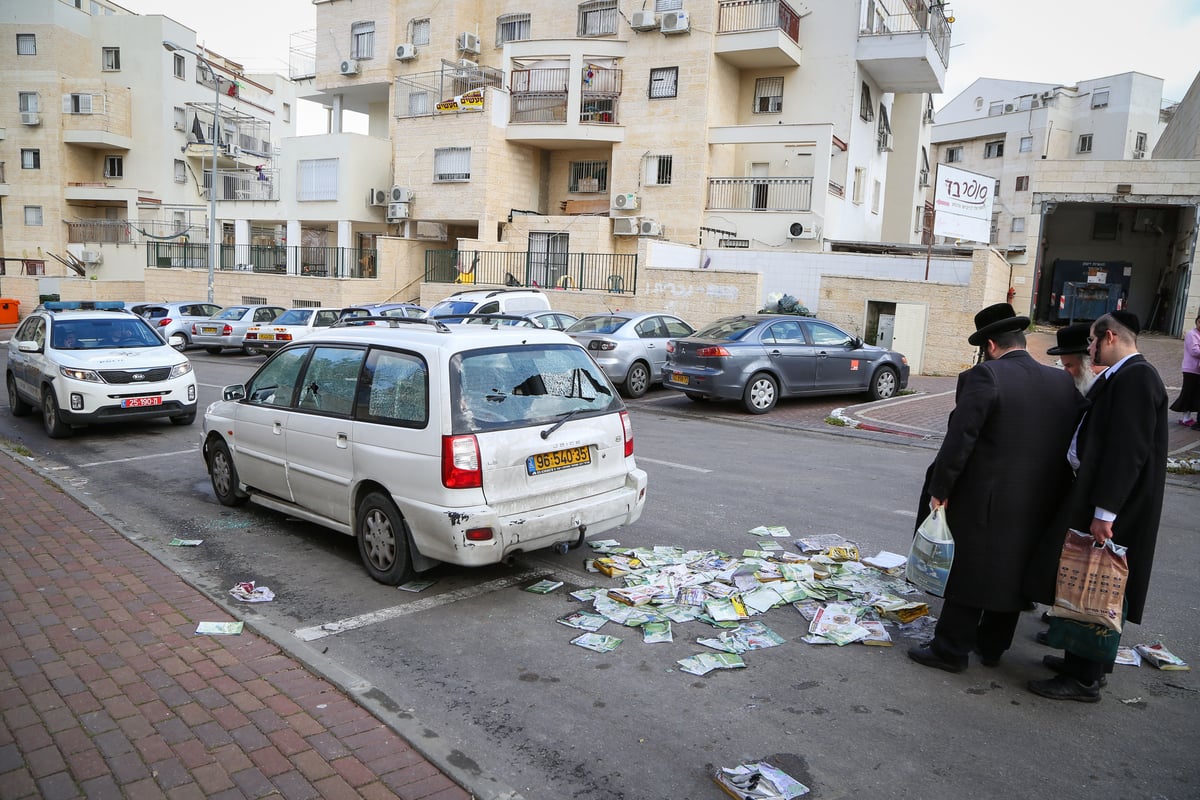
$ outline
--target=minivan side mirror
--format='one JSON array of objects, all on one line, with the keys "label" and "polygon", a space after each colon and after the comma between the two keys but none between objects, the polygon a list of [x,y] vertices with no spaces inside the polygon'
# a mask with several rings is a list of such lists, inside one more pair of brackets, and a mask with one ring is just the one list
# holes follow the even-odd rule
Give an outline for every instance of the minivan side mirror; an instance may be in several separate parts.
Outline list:
[{"label": "minivan side mirror", "polygon": [[18,340],[18,351],[28,353],[41,352],[42,348],[36,340]]},{"label": "minivan side mirror", "polygon": [[244,399],[246,396],[246,389],[244,384],[226,385],[222,390],[222,399],[227,401]]}]

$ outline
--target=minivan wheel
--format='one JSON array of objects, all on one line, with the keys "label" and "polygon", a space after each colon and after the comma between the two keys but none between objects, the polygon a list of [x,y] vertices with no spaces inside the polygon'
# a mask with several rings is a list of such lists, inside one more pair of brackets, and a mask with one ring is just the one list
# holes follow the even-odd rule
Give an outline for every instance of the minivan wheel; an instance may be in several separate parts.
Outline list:
[{"label": "minivan wheel", "polygon": [[69,438],[73,432],[72,427],[61,419],[54,391],[50,386],[44,390],[42,401],[43,426],[49,438],[58,439]]},{"label": "minivan wheel", "polygon": [[225,442],[219,439],[212,445],[208,459],[208,468],[215,496],[222,505],[231,506],[241,505],[248,499],[248,495],[240,491],[239,486],[240,480],[229,450]]},{"label": "minivan wheel", "polygon": [[628,372],[623,386],[625,395],[630,398],[639,398],[646,394],[650,385],[650,375],[648,366],[644,362],[638,361],[631,366]]},{"label": "minivan wheel", "polygon": [[778,396],[778,386],[775,380],[767,373],[756,373],[748,382],[743,394],[743,405],[750,414],[763,414],[768,412],[775,406]]},{"label": "minivan wheel", "polygon": [[406,525],[391,499],[379,492],[372,492],[365,496],[359,504],[356,513],[355,531],[361,558],[368,574],[376,581],[386,585],[394,586],[406,582],[413,574],[408,550]]},{"label": "minivan wheel", "polygon": [[895,370],[890,367],[884,366],[879,369],[873,377],[869,391],[869,396],[874,400],[878,400],[891,398],[897,393],[898,383],[898,378]]},{"label": "minivan wheel", "polygon": [[7,385],[8,401],[12,415],[16,417],[21,417],[28,416],[34,408],[20,396],[16,385],[15,376],[10,373],[7,376]]}]

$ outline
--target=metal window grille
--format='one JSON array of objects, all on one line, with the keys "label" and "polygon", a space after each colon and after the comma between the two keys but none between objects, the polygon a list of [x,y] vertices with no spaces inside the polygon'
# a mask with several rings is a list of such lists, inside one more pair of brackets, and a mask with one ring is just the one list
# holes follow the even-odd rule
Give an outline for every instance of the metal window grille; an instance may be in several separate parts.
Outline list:
[{"label": "metal window grille", "polygon": [[1019,148],[1019,152],[1032,152],[1033,136],[1020,137]]},{"label": "metal window grille", "polygon": [[430,42],[430,20],[426,18],[411,21],[411,28],[412,34],[410,38],[414,45],[428,45]]},{"label": "metal window grille", "polygon": [[655,12],[658,13],[669,11],[681,10],[683,8],[683,4],[682,0],[656,0],[655,7]]},{"label": "metal window grille", "polygon": [[36,38],[35,34],[16,34],[17,55],[36,55]]},{"label": "metal window grille", "polygon": [[1092,150],[1092,146],[1093,138],[1092,134],[1084,134],[1079,137],[1078,148],[1078,152],[1083,153],[1090,153]]},{"label": "metal window grille", "polygon": [[756,79],[755,89],[754,113],[777,113],[782,111],[783,89],[784,81],[783,77],[768,77]]},{"label": "metal window grille", "polygon": [[647,184],[652,185],[670,185],[672,181],[673,156],[669,155],[652,155],[647,158]]},{"label": "metal window grille", "polygon": [[89,114],[93,113],[93,96],[90,94],[69,94],[63,96],[63,113],[70,114]]},{"label": "metal window grille", "polygon": [[471,176],[470,171],[470,164],[471,148],[466,147],[435,148],[435,182],[446,182],[469,181]]},{"label": "metal window grille", "polygon": [[299,161],[297,167],[297,201],[337,200],[338,159],[332,159],[315,159]]},{"label": "metal window grille", "polygon": [[181,79],[185,78],[185,59],[183,55],[176,53],[173,59],[173,71],[174,77]]},{"label": "metal window grille", "polygon": [[318,308],[322,306],[322,302],[320,300],[298,299],[293,299],[291,307],[296,308]]},{"label": "metal window grille", "polygon": [[590,0],[579,5],[577,36],[585,37],[616,34],[618,21],[618,4],[616,0]]},{"label": "metal window grille", "polygon": [[669,67],[665,68],[653,68],[650,73],[649,94],[650,99],[659,98],[677,97],[678,77],[678,67]]},{"label": "metal window grille", "polygon": [[418,91],[410,91],[407,97],[407,112],[408,116],[419,116],[430,114],[429,93],[426,91]]},{"label": "metal window grille", "polygon": [[860,118],[865,121],[873,121],[874,117],[874,107],[872,99],[870,87],[864,82],[861,87],[860,108]]},{"label": "metal window grille", "polygon": [[852,190],[852,202],[856,204],[862,204],[865,188],[865,168],[857,167],[854,170],[854,176]]},{"label": "metal window grille", "polygon": [[240,303],[247,305],[264,305],[268,303],[266,296],[258,296],[242,295]]},{"label": "metal window grille", "polygon": [[37,113],[40,109],[39,98],[36,92],[19,92],[18,96],[19,102],[19,111],[25,113]]},{"label": "metal window grille", "polygon": [[375,24],[372,20],[362,22],[356,22],[351,25],[351,58],[365,59],[374,57]]},{"label": "metal window grille", "polygon": [[103,59],[102,69],[106,71],[116,71],[121,69],[120,58],[120,49],[113,47],[107,47],[102,49],[102,61]]},{"label": "metal window grille", "polygon": [[886,107],[881,103],[879,107],[879,120],[877,126],[877,144],[880,152],[892,150],[892,132]]},{"label": "metal window grille", "polygon": [[993,141],[985,144],[984,158],[993,158],[1002,157],[1004,153],[1004,141]]},{"label": "metal window grille", "polygon": [[38,206],[24,206],[24,215],[25,225],[30,226],[39,226],[43,225],[43,218],[42,207]]},{"label": "metal window grille", "polygon": [[174,163],[174,178],[175,182],[180,183],[186,182],[186,165],[184,161],[175,158]]},{"label": "metal window grille", "polygon": [[946,163],[956,163],[962,161],[962,147],[953,147],[946,150]]},{"label": "metal window grille", "polygon": [[529,13],[514,13],[501,15],[497,18],[496,45],[500,46],[509,41],[525,40],[531,38],[531,21]]},{"label": "metal window grille", "polygon": [[40,150],[36,149],[21,149],[21,163],[22,169],[40,169]]},{"label": "metal window grille", "polygon": [[1017,176],[1015,183],[1015,191],[1027,191],[1029,186],[1029,176]]},{"label": "metal window grille", "polygon": [[749,239],[737,239],[723,238],[718,241],[718,246],[722,248],[733,248],[744,249],[749,248]]},{"label": "metal window grille", "polygon": [[607,191],[608,161],[579,161],[581,162],[570,162],[568,191],[575,193],[595,193]]}]

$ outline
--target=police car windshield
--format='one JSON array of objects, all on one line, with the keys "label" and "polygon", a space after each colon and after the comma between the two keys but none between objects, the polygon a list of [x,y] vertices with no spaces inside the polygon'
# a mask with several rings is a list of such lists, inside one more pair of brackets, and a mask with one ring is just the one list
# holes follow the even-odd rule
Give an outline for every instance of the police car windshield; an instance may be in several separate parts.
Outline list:
[{"label": "police car windshield", "polygon": [[108,319],[60,320],[54,324],[51,333],[51,347],[60,350],[79,350],[156,347],[163,346],[164,342],[142,320],[127,318]]}]

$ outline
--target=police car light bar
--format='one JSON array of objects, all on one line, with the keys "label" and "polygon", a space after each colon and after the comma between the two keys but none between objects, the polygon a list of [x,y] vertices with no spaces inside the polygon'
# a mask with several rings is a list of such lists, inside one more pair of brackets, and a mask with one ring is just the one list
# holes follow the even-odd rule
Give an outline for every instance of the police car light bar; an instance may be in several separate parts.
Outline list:
[{"label": "police car light bar", "polygon": [[125,303],[122,301],[49,301],[42,304],[46,310],[53,311],[78,310],[121,310],[125,308]]}]

